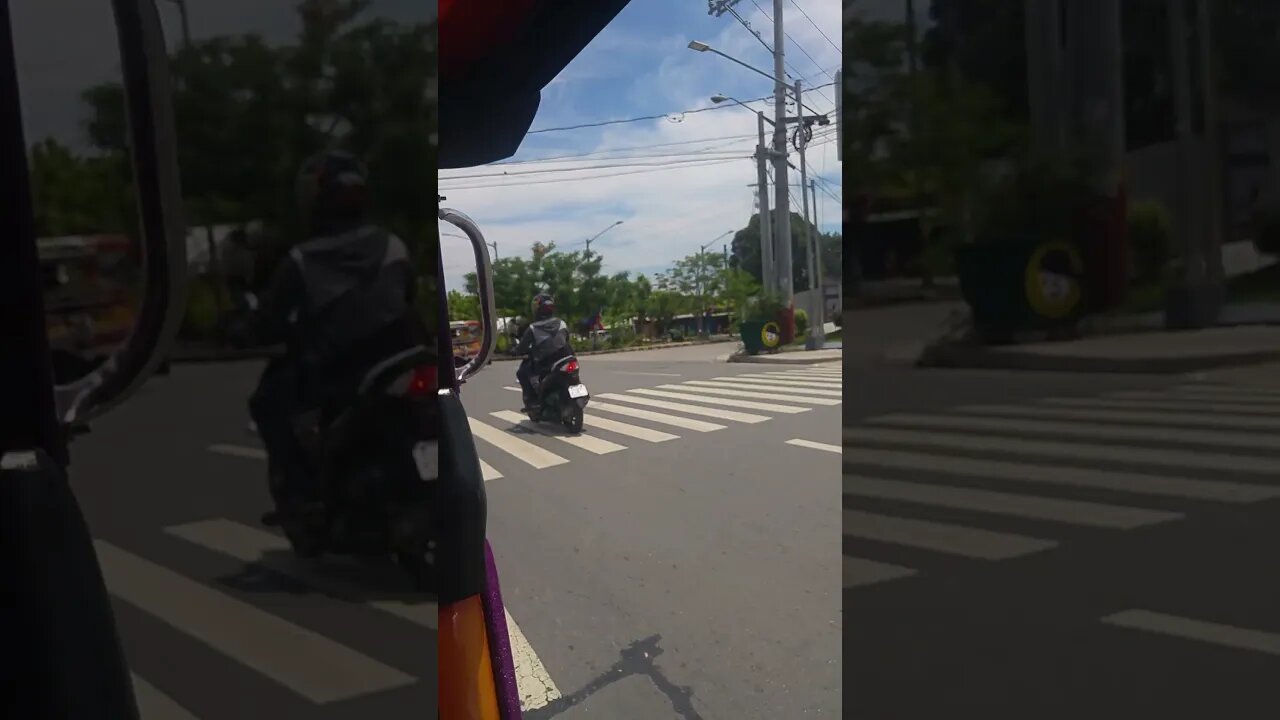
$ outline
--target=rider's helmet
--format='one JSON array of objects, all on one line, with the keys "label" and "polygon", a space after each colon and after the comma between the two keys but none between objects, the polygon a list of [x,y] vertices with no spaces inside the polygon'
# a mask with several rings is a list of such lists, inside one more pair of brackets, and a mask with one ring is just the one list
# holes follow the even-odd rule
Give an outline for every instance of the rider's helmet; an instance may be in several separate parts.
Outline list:
[{"label": "rider's helmet", "polygon": [[305,224],[315,232],[337,225],[356,223],[363,221],[367,207],[368,170],[365,164],[352,154],[334,150],[326,150],[312,156],[303,162],[296,179],[295,192],[301,218]]},{"label": "rider's helmet", "polygon": [[531,304],[534,320],[541,320],[549,318],[553,316],[555,312],[554,298],[549,293],[539,293],[533,299]]}]

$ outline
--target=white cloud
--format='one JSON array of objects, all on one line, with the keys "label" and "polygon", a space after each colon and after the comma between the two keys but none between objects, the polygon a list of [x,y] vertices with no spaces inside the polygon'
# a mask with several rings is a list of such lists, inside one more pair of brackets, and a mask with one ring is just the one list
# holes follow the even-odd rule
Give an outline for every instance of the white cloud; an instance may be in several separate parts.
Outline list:
[{"label": "white cloud", "polygon": [[[754,207],[755,162],[747,158],[755,149],[756,118],[740,107],[684,115],[676,122],[661,120],[610,126],[602,132],[565,132],[541,136],[561,150],[525,151],[519,158],[710,139],[706,144],[674,145],[635,153],[681,153],[707,148],[738,153],[742,158],[718,164],[656,171],[648,167],[627,167],[576,173],[554,172],[505,181],[499,178],[449,179],[506,170],[512,173],[611,164],[625,161],[592,158],[548,164],[472,168],[441,173],[442,193],[448,197],[447,205],[461,209],[476,220],[502,256],[526,255],[534,242],[555,242],[562,247],[581,249],[583,241],[618,219],[625,221],[592,246],[604,255],[607,272],[662,269],[728,230],[741,229]],[[771,72],[768,53],[743,27],[726,15],[706,35],[676,27],[640,28],[619,23],[607,29],[547,90],[536,127],[566,124],[555,103],[572,95],[575,85],[606,80],[618,83],[617,102],[602,103],[588,116],[569,120],[578,123],[710,106],[709,96],[725,92],[745,101],[771,93],[770,82],[723,58],[686,49],[689,39],[703,40],[725,53]],[[788,2],[786,30],[827,71],[840,65],[840,53]],[[807,153],[809,169],[839,183],[833,127],[818,128],[819,137]],[[800,4],[831,40],[839,43],[841,6],[837,0],[801,0]],[[472,266],[462,241],[445,237],[446,275],[452,288]],[[831,81],[788,42],[788,63],[817,86]],[[839,225],[840,204],[819,190],[817,215],[825,228]],[[771,44],[771,24],[746,2],[740,9]],[[821,111],[833,110],[832,101],[806,93],[806,105]],[[630,162],[660,163],[684,158],[645,158]],[[461,189],[468,185],[497,185],[503,181],[511,186]],[[566,183],[563,179],[613,175]],[[800,211],[798,188],[792,210]],[[636,66],[635,57],[646,59],[648,66]],[[834,98],[834,88],[824,88],[827,98]],[[791,172],[791,183],[799,183],[799,173]],[[554,113],[556,122],[543,121]]]}]

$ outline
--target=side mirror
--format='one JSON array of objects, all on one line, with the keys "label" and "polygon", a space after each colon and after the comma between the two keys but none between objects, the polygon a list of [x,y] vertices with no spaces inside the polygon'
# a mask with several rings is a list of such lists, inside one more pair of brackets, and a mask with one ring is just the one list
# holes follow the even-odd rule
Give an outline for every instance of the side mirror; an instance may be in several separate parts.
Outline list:
[{"label": "side mirror", "polygon": [[476,223],[463,213],[454,209],[442,208],[438,212],[439,219],[449,223],[460,229],[471,243],[476,265],[477,290],[480,301],[481,322],[484,330],[482,336],[479,350],[469,361],[456,369],[456,375],[459,385],[475,375],[488,364],[495,344],[496,314],[492,280],[492,268],[487,245],[484,237]]},{"label": "side mirror", "polygon": [[122,64],[129,143],[135,178],[145,276],[143,297],[129,338],[93,372],[69,384],[54,386],[59,421],[68,426],[82,425],[128,399],[161,364],[180,327],[185,307],[187,259],[176,141],[169,56],[155,3],[143,0],[115,0],[114,5]]}]

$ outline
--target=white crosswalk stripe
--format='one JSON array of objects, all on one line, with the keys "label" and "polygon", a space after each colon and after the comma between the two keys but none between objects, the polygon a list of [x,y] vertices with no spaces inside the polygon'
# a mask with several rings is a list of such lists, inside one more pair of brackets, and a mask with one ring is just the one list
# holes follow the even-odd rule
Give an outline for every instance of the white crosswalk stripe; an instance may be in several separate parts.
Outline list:
[{"label": "white crosswalk stripe", "polygon": [[197,720],[196,716],[188,711],[180,704],[135,673],[131,677],[140,720]]},{"label": "white crosswalk stripe", "polygon": [[833,453],[837,454],[841,454],[843,449],[841,446],[802,439],[792,439],[785,442],[791,445]]},{"label": "white crosswalk stripe", "polygon": [[567,459],[502,430],[470,417],[470,424],[473,435],[531,466],[540,469],[568,463]]},{"label": "white crosswalk stripe", "polygon": [[[1042,398],[1019,404],[974,404],[933,412],[899,412],[869,418],[842,431],[846,588],[919,577],[922,571],[877,559],[858,544],[867,541],[945,557],[997,560],[1033,554],[1058,544],[1052,527],[1076,526],[1091,532],[1125,533],[1186,518],[1208,503],[1252,504],[1280,498],[1280,392],[1259,392],[1243,387],[1184,385],[1161,390],[1111,392],[1096,397]],[[1042,538],[985,529],[983,525],[1003,517],[1024,523],[1049,523]],[[1159,507],[1144,507],[1152,498],[1164,499]],[[880,507],[895,508],[886,516]]]},{"label": "white crosswalk stripe", "polygon": [[527,417],[515,411],[492,411],[491,416],[507,421],[514,426],[554,438],[559,441],[569,444],[592,453],[601,455],[626,450],[625,446],[606,440],[587,435],[562,435],[541,425],[530,422]]},{"label": "white crosswalk stripe", "polygon": [[738,398],[742,397],[761,400],[792,403],[803,403],[832,406],[841,404],[841,400],[810,397],[800,397],[794,394],[758,392],[732,388],[722,389],[699,386],[695,388],[685,384],[679,385],[659,385],[658,389],[702,393],[726,396]]},{"label": "white crosswalk stripe", "polygon": [[198,582],[99,539],[94,544],[109,593],[119,599],[160,620],[313,703],[322,704],[343,701],[416,683],[418,679],[303,627]]},{"label": "white crosswalk stripe", "polygon": [[603,412],[643,419],[699,432],[708,432],[725,429],[727,426],[714,423],[691,419],[669,414],[660,413],[602,402],[597,400],[590,405],[593,412]]},{"label": "white crosswalk stripe", "polygon": [[584,424],[588,427],[601,429],[654,443],[680,439],[677,435],[644,427],[589,415],[584,418]]},{"label": "white crosswalk stripe", "polygon": [[[797,414],[809,411],[811,408],[757,402],[748,400],[721,398],[692,392],[676,392],[643,388],[629,390],[627,396],[612,395],[611,399],[625,399],[630,402],[632,395],[643,395],[708,405],[766,411],[785,414]],[[769,416],[740,413],[726,413],[722,411],[703,408],[699,412],[705,415],[743,422],[752,422],[742,418],[747,417],[759,418],[753,422],[763,422],[770,419]],[[694,390],[694,388],[681,388],[685,390]]]},{"label": "white crosswalk stripe", "polygon": [[772,392],[786,393],[792,396],[800,396],[833,397],[837,398],[842,397],[842,391],[838,389],[819,388],[804,386],[782,386],[761,384],[750,380],[717,380],[708,381],[686,381],[685,385],[733,390],[747,390],[751,391],[762,390]]},{"label": "white crosswalk stripe", "polygon": [[773,388],[780,387],[804,387],[826,389],[839,391],[842,387],[842,383],[838,381],[832,382],[821,380],[797,378],[750,375],[742,375],[738,376],[721,376],[713,379],[719,381],[731,381],[757,384]]}]

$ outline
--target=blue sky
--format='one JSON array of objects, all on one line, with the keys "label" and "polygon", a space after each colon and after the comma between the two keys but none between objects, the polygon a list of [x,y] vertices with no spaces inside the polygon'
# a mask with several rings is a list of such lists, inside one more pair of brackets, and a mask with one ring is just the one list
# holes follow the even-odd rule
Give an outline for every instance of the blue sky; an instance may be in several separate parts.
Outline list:
[{"label": "blue sky", "polygon": [[[772,94],[772,82],[717,55],[687,50],[689,40],[700,40],[731,56],[771,73],[773,59],[757,38],[731,16],[711,17],[703,0],[634,0],[546,90],[533,130],[671,113],[661,119],[574,130],[531,133],[516,156],[503,165],[441,172],[441,187],[449,205],[469,213],[498,245],[499,256],[525,255],[533,242],[555,242],[564,249],[582,249],[584,240],[619,220],[624,221],[591,245],[605,257],[605,271],[657,272],[726,232],[741,229],[754,209],[755,166],[749,157],[756,144],[755,114],[734,105],[689,115],[676,112],[711,107],[710,95],[725,94],[747,102]],[[828,85],[840,62],[840,0],[786,0],[783,12],[790,80],[800,76],[807,87]],[[835,156],[834,127],[818,128],[807,154],[810,175],[821,178],[817,214],[822,228],[839,229],[840,165]],[[773,14],[770,0],[742,0],[737,10],[772,45],[773,25],[756,5]],[[452,288],[468,268],[462,241],[445,235],[446,273]],[[805,105],[834,117],[834,87],[827,86],[805,96]],[[499,171],[534,174],[519,178],[483,177]],[[772,103],[752,103],[772,114]],[[792,209],[800,210],[798,187]]]}]

